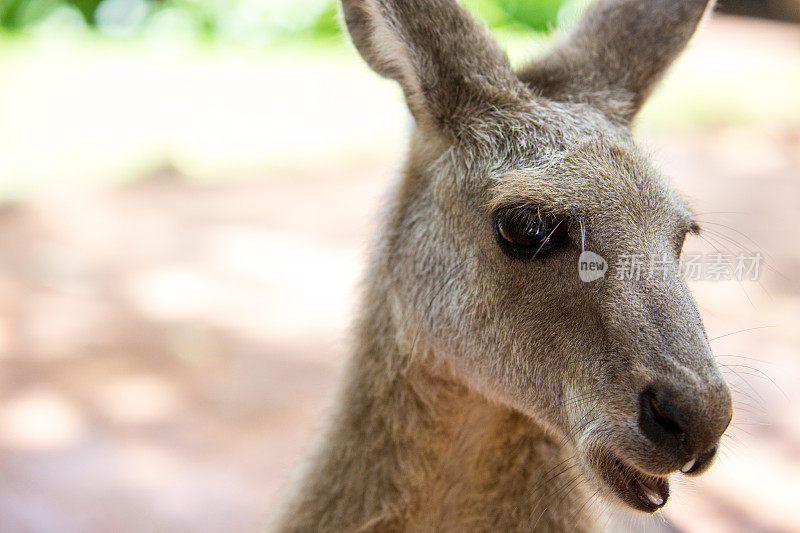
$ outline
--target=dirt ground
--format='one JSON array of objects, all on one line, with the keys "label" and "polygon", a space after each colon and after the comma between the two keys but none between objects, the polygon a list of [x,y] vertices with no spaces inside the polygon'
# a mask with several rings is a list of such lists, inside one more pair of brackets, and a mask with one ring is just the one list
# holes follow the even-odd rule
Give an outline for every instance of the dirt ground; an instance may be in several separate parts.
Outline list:
[{"label": "dirt ground", "polygon": [[[111,189],[52,190],[23,204],[6,206],[0,214],[0,480],[0,531],[64,532],[151,531],[257,531],[281,487],[312,436],[346,353],[346,331],[373,214],[390,174],[382,162],[330,176],[285,175],[275,180],[220,186],[192,186],[167,173],[138,184]],[[800,131],[746,132],[730,130],[707,135],[655,138],[646,140],[677,185],[694,199],[702,220],[728,237],[720,242],[770,254],[770,265],[757,284],[697,282],[694,288],[712,336],[717,350],[738,392],[736,423],[722,459],[704,479],[678,484],[664,517],[682,531],[796,531],[800,513],[793,501],[800,477],[800,363],[798,345],[800,251],[794,245],[800,220]],[[635,518],[633,527],[649,529],[654,523]],[[686,247],[698,251],[705,245],[699,239]]]},{"label": "dirt ground", "polygon": [[[354,295],[381,192],[389,185],[396,160],[381,158],[323,172],[254,176],[224,185],[199,185],[164,171],[130,186],[47,188],[25,201],[0,207],[0,532],[219,532],[260,531],[280,490],[315,433],[347,352],[347,328],[355,306]],[[736,414],[719,462],[699,480],[677,480],[663,519],[623,518],[620,523],[636,531],[663,529],[691,532],[800,531],[796,494],[800,486],[800,247],[800,129],[761,127],[651,136],[642,140],[676,186],[692,199],[708,239],[690,239],[687,250],[762,252],[767,258],[758,282],[697,282],[692,284],[715,350],[736,394]]]}]

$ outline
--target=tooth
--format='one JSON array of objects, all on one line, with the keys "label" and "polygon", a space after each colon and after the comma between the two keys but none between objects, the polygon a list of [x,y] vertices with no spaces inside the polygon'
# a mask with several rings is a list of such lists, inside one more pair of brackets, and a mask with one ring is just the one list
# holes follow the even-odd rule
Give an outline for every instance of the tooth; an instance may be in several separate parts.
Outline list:
[{"label": "tooth", "polygon": [[684,465],[680,470],[684,473],[688,473],[694,466],[696,462],[696,458],[693,458]]},{"label": "tooth", "polygon": [[643,492],[651,504],[655,506],[660,506],[664,503],[663,499],[659,494],[649,487],[642,484]]}]

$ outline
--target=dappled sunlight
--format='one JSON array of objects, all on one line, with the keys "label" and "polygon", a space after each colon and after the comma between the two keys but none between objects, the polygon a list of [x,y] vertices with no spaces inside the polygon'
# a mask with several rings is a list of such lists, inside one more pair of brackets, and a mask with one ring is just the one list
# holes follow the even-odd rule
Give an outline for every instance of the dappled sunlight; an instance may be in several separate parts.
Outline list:
[{"label": "dappled sunlight", "polygon": [[20,307],[19,311],[22,321],[15,330],[18,345],[17,349],[32,359],[51,360],[74,357],[83,351],[112,342],[114,334],[114,309],[106,303],[91,299],[56,293],[43,292],[27,299]]},{"label": "dappled sunlight", "polygon": [[167,266],[144,272],[133,278],[129,284],[127,291],[132,302],[139,310],[152,319],[160,321],[198,318],[197,314],[201,314],[210,309],[218,309],[222,307],[228,294],[213,278],[204,275],[191,268],[176,266]]},{"label": "dappled sunlight", "polygon": [[66,397],[44,389],[34,389],[25,391],[4,400],[0,408],[0,444],[4,447],[27,452],[47,452],[60,450],[77,444],[86,434],[86,421],[78,409]]},{"label": "dappled sunlight", "polygon": [[[220,227],[201,232],[192,252],[196,262],[161,266],[134,273],[124,283],[124,292],[133,307],[150,319],[160,321],[198,321],[256,339],[281,338],[295,338],[311,328],[325,328],[324,333],[332,334],[346,326],[347,316],[341,313],[342,304],[348,307],[360,268],[358,255],[290,233],[257,232],[244,228]],[[257,290],[265,295],[264,300],[253,300],[248,296]],[[280,308],[266,302],[281,302]],[[345,283],[331,283],[332,278]]]},{"label": "dappled sunlight", "polygon": [[128,425],[146,424],[167,421],[179,413],[183,402],[174,384],[159,376],[138,375],[131,375],[114,379],[110,379],[99,388],[95,395],[96,405],[99,410],[113,422]]},{"label": "dappled sunlight", "polygon": [[[149,523],[195,530],[198,523],[223,532],[237,523],[249,529],[258,524],[306,440],[330,390],[342,353],[345,332],[369,228],[368,221],[382,183],[360,170],[329,184],[320,183],[315,192],[299,194],[297,187],[315,183],[312,177],[278,183],[206,188],[170,179],[101,192],[94,187],[52,191],[0,216],[0,467],[5,475],[37,480],[23,488],[8,489],[24,502],[47,502],[48,512],[87,524],[101,518],[125,529],[125,518],[147,507]],[[285,213],[302,208],[326,213],[325,219],[296,221]],[[75,503],[102,496],[113,513]],[[25,522],[26,503],[19,503],[13,516]],[[353,205],[337,200],[341,196],[360,199]]]},{"label": "dappled sunlight", "polygon": [[[349,308],[354,296],[354,288],[361,270],[362,255],[331,244],[324,238],[297,234],[289,231],[258,234],[233,228],[219,228],[205,233],[204,240],[207,244],[208,259],[213,270],[227,279],[235,279],[248,286],[264,286],[270,293],[269,302],[281,302],[280,306],[273,304],[259,304],[260,308],[253,311],[263,315],[265,334],[269,336],[299,336],[312,328],[325,327],[330,334],[347,326],[349,318],[340,310]],[[341,280],[345,283],[331,283],[331,280]]]}]

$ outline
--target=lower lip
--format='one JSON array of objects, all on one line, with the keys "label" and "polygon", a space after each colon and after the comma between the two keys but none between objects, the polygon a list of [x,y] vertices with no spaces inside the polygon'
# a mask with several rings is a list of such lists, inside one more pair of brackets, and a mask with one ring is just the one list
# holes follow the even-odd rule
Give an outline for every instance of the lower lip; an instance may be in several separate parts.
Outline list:
[{"label": "lower lip", "polygon": [[669,497],[669,487],[667,478],[654,476],[646,474],[631,466],[613,458],[614,471],[606,474],[607,481],[612,486],[622,499],[626,501],[639,510],[651,513],[656,511],[665,505]]}]

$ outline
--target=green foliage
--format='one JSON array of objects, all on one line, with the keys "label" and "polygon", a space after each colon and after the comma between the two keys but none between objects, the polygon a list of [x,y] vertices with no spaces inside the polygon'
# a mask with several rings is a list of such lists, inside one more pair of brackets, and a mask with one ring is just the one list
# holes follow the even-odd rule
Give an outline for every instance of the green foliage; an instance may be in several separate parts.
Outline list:
[{"label": "green foliage", "polygon": [[508,12],[502,6],[503,0],[462,0],[461,2],[467,9],[492,27],[506,26],[509,22]]},{"label": "green foliage", "polygon": [[[120,34],[120,26],[128,33],[145,30],[161,12],[180,13],[183,18],[192,24],[196,35],[212,39],[254,40],[303,39],[334,36],[341,32],[337,16],[338,6],[337,0],[0,0],[0,28],[13,31],[28,31],[60,10],[70,10],[81,14],[90,27],[112,35]],[[461,0],[465,6],[492,27],[514,27],[545,32],[555,26],[564,0]]]},{"label": "green foliage", "polygon": [[82,15],[89,24],[94,23],[94,14],[102,0],[0,0],[0,28],[15,31],[22,31],[35,26],[50,16],[59,9],[73,9]]},{"label": "green foliage", "polygon": [[11,29],[17,29],[33,25],[37,23],[43,19],[53,11],[57,4],[56,0],[0,0],[0,27]]},{"label": "green foliage", "polygon": [[102,0],[69,0],[62,3],[68,4],[74,7],[83,15],[87,22],[94,23],[94,15],[101,1]]},{"label": "green foliage", "polygon": [[325,37],[330,36],[335,36],[341,32],[341,27],[339,23],[337,6],[335,2],[330,2],[322,11],[316,19],[310,29],[312,35]]},{"label": "green foliage", "polygon": [[497,0],[498,7],[506,14],[509,23],[515,23],[537,31],[550,31],[556,24],[559,11],[564,0],[538,0],[534,2],[527,0]]}]

